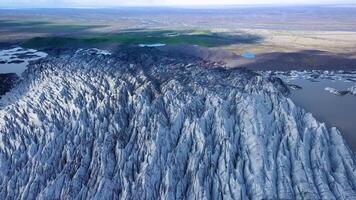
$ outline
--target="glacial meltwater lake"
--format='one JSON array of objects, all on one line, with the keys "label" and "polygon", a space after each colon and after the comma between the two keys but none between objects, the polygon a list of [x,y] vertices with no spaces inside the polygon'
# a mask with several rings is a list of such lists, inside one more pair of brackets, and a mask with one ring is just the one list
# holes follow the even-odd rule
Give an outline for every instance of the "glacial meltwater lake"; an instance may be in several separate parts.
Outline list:
[{"label": "glacial meltwater lake", "polygon": [[252,53],[243,53],[241,56],[246,59],[255,59],[256,57],[256,55]]},{"label": "glacial meltwater lake", "polygon": [[321,122],[325,122],[328,127],[337,127],[342,133],[344,138],[355,153],[356,151],[356,95],[349,94],[341,96],[326,91],[325,88],[330,87],[340,90],[346,90],[350,87],[356,84],[355,82],[350,82],[343,80],[333,80],[323,79],[311,80],[300,78],[295,79],[288,82],[302,87],[302,89],[293,90],[290,98],[299,106],[310,112]]}]

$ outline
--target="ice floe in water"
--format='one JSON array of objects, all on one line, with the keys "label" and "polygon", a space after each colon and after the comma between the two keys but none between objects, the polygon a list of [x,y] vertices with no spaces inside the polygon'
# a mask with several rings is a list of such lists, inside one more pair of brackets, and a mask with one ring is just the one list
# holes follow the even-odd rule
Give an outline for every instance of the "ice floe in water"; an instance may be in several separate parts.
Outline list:
[{"label": "ice floe in water", "polygon": [[313,114],[318,119],[325,122],[330,127],[334,126],[340,129],[342,134],[353,150],[356,151],[356,137],[355,133],[356,127],[355,123],[356,115],[356,71],[329,71],[310,70],[306,71],[290,71],[268,72],[260,72],[267,76],[277,76],[287,83],[291,92],[290,97],[296,105],[300,106]]},{"label": "ice floe in water", "polygon": [[[346,95],[356,95],[356,85],[352,86],[353,83],[356,83],[356,71],[331,71],[325,70],[327,71],[315,70],[307,70],[305,71],[281,71],[271,72],[273,71],[259,72],[262,74],[269,76],[273,75],[278,77],[293,86],[293,82],[297,80],[304,80],[312,82],[318,82],[322,81],[327,82],[327,86],[323,88],[332,94],[341,96]],[[293,87],[290,89],[294,89]]]},{"label": "ice floe in water", "polygon": [[350,93],[351,94],[356,95],[356,85],[353,86],[348,89],[348,90]]},{"label": "ice floe in water", "polygon": [[139,44],[139,47],[159,47],[166,46],[166,44],[160,43],[155,43],[153,44]]},{"label": "ice floe in water", "polygon": [[27,49],[20,47],[10,49],[0,50],[0,73],[16,73],[20,75],[26,68],[30,61],[34,61],[45,57],[48,55],[44,52],[42,52],[32,49]]},{"label": "ice floe in water", "polygon": [[339,96],[344,95],[348,93],[347,91],[340,91],[334,88],[330,87],[327,87],[324,89],[332,94],[339,95]]}]

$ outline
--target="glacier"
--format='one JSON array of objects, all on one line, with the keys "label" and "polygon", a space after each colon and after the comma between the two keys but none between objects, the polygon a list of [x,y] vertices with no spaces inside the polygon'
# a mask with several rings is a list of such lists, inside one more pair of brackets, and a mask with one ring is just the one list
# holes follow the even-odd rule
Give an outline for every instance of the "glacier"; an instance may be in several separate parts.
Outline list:
[{"label": "glacier", "polygon": [[350,87],[351,88],[348,88],[349,93],[353,95],[356,95],[356,83],[355,85]]},{"label": "glacier", "polygon": [[14,47],[16,48],[6,49],[1,49],[0,47],[0,73],[16,73],[17,75],[21,75],[21,73],[25,70],[27,65],[29,64],[29,62],[37,60],[46,57],[47,55],[46,53],[42,52],[32,49],[27,49],[20,47]]},{"label": "glacier", "polygon": [[346,144],[338,130],[316,120],[313,115],[296,106],[287,96],[289,89],[280,78],[265,76],[243,69],[229,69],[219,68],[214,64],[188,56],[167,54],[152,48],[138,48],[117,49],[112,53],[98,53],[83,50],[77,51],[70,49],[50,52],[46,58],[31,63],[23,74],[20,82],[0,100],[0,199],[291,199],[356,199],[356,174],[355,155]]}]

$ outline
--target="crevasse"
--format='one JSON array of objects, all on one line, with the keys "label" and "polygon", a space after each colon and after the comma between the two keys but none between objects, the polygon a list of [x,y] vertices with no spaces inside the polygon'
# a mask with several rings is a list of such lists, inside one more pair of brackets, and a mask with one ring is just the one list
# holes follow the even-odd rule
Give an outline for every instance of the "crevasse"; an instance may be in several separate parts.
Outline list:
[{"label": "crevasse", "polygon": [[289,199],[356,199],[356,188],[355,156],[346,145],[338,130],[328,128],[322,123],[316,121],[312,115],[299,108],[285,95],[289,91],[278,78],[265,78],[252,72],[240,69],[233,70],[210,68],[208,63],[196,59],[166,54],[145,48],[129,50],[121,50],[111,54],[90,54],[85,51],[60,52],[30,66],[24,74],[22,82],[2,98],[0,113],[0,199]]}]

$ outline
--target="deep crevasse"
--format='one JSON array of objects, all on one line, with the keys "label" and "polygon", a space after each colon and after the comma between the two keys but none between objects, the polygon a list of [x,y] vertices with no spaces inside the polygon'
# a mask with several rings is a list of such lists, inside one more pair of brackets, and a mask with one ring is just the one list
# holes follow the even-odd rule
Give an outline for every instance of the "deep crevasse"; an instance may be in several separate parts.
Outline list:
[{"label": "deep crevasse", "polygon": [[1,100],[3,106],[0,111],[0,199],[75,199],[245,199],[356,199],[356,183],[355,158],[336,129],[328,130],[325,124],[316,121],[312,115],[295,106],[293,102],[285,96],[286,89],[282,82],[274,78],[266,78],[244,70],[207,69],[200,60],[181,59],[173,56],[161,55],[155,56],[150,53],[98,55],[83,51],[75,53],[66,53],[57,57],[53,56],[29,67],[21,84]]}]

